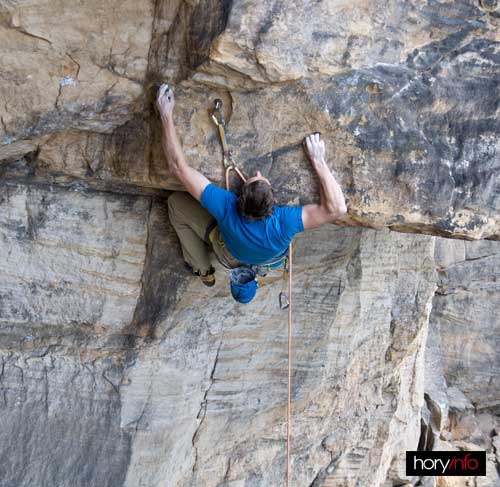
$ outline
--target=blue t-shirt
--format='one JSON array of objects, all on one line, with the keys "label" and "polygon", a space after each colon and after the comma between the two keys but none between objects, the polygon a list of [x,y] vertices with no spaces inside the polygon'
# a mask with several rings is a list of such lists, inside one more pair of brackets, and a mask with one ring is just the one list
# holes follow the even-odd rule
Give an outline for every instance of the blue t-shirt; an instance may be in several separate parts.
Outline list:
[{"label": "blue t-shirt", "polygon": [[252,221],[239,214],[237,207],[237,197],[234,193],[210,183],[206,187],[201,196],[201,205],[211,213],[217,221],[224,242],[231,254],[242,262],[250,264],[261,264],[269,262],[283,254],[296,233],[304,231],[302,216],[302,206],[274,206],[273,215],[257,221]]}]

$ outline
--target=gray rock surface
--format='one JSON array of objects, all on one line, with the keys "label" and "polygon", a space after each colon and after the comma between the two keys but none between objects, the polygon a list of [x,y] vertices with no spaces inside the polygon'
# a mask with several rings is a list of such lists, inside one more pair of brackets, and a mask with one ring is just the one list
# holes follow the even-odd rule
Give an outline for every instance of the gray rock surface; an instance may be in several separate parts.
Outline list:
[{"label": "gray rock surface", "polygon": [[[390,464],[404,446],[417,442],[420,429],[418,414],[422,398],[423,347],[429,305],[435,285],[431,255],[432,238],[331,228],[303,235],[296,244],[293,344],[293,473],[296,485],[352,485],[384,480]],[[122,423],[138,427],[126,485],[160,485],[161,478],[171,478],[173,485],[278,485],[284,482],[286,395],[286,315],[276,306],[280,280],[278,274],[259,289],[259,300],[242,307],[229,301],[226,281],[217,285],[215,295],[194,281],[178,301],[175,310],[156,331],[160,342],[141,352],[128,375],[127,386],[122,386]],[[328,250],[320,242],[331,241]],[[143,465],[155,465],[147,473]]]},{"label": "gray rock surface", "polygon": [[444,485],[452,487],[466,486],[468,481],[480,486],[500,486],[499,465],[496,455],[500,428],[499,415],[500,388],[498,382],[500,362],[500,324],[498,308],[500,304],[500,291],[498,282],[500,245],[496,242],[469,242],[445,239],[437,239],[435,247],[435,257],[438,273],[437,289],[433,301],[426,349],[425,394],[428,421],[423,420],[423,436],[426,446],[437,450],[478,449],[487,451],[487,477],[465,478],[448,478]]},{"label": "gray rock surface", "polygon": [[129,352],[133,350],[134,336],[125,332],[131,321],[141,290],[141,279],[146,255],[145,249],[150,201],[146,197],[98,192],[75,191],[51,185],[13,185],[2,183],[0,202],[0,230],[2,254],[0,261],[0,341],[1,345],[0,390],[0,458],[0,485],[7,487],[24,486],[89,486],[101,482],[105,485],[123,485],[131,451],[131,436],[120,424],[121,404],[119,390]]},{"label": "gray rock surface", "polygon": [[84,349],[72,353],[60,346],[36,347],[36,338],[33,343],[27,343],[16,352],[1,350],[0,436],[1,446],[0,486],[5,487],[36,486],[85,486],[98,485],[123,486],[131,452],[131,436],[120,424],[121,404],[118,389],[122,368],[119,358],[107,352],[93,354]]},{"label": "gray rock surface", "polygon": [[477,410],[488,410],[497,415],[500,411],[500,272],[500,245],[496,242],[473,242],[441,240],[437,246],[438,288],[433,303],[431,325],[439,330],[442,343],[443,372],[449,386],[454,386],[463,392]]},{"label": "gray rock surface", "polygon": [[[216,181],[221,182],[220,149],[208,114],[217,96],[225,103],[232,147],[243,168],[250,173],[258,166],[280,189],[281,203],[311,202],[316,198],[317,188],[299,144],[310,131],[321,130],[327,142],[330,164],[337,169],[350,204],[346,224],[469,239],[499,239],[498,111],[500,68],[497,2],[455,1],[432,2],[414,1],[349,2],[330,0],[315,4],[309,2],[202,0],[156,2],[154,13],[149,2],[125,2],[115,18],[112,5],[100,6],[89,0],[75,10],[53,1],[49,7],[11,2],[0,8],[5,22],[0,33],[4,70],[10,73],[0,95],[5,107],[0,128],[0,161],[35,153],[35,172],[48,178],[60,173],[77,178],[173,189],[179,186],[168,173],[160,147],[158,118],[153,109],[154,83],[167,79],[178,85],[178,120],[188,161]],[[54,11],[60,19],[76,15],[76,22],[54,25]],[[45,67],[35,77],[28,68],[34,64]],[[98,11],[101,21],[96,25],[88,19]],[[82,45],[84,34],[90,41]]]},{"label": "gray rock surface", "polygon": [[[167,191],[181,187],[170,174],[160,146],[160,128],[153,104],[156,83],[167,80],[175,83],[179,132],[188,161],[219,185],[223,180],[220,145],[209,115],[215,98],[222,99],[228,123],[228,141],[245,173],[261,170],[275,184],[280,204],[305,204],[317,199],[318,185],[299,145],[306,134],[320,129],[327,144],[327,154],[348,199],[349,214],[340,224],[301,234],[296,240],[294,271],[292,485],[314,487],[476,486],[499,487],[499,287],[500,190],[499,99],[500,64],[499,7],[497,0],[318,2],[179,0],[107,2],[26,2],[11,0],[0,5],[0,487],[165,487],[267,487],[284,484],[286,417],[286,314],[276,306],[282,277],[275,272],[260,280],[259,299],[243,307],[230,300],[227,272],[218,265],[216,288],[208,289],[183,270],[180,250],[166,211]],[[489,476],[475,479],[409,479],[404,471],[405,451],[417,449],[486,449]]]},{"label": "gray rock surface", "polygon": [[[215,291],[176,270],[180,257],[161,199],[150,203],[146,197],[79,192],[51,187],[39,188],[9,185],[10,196],[2,204],[9,219],[1,223],[4,240],[40,255],[28,268],[1,269],[14,275],[2,291],[2,322],[13,325],[1,327],[11,341],[2,338],[4,371],[2,378],[4,432],[17,447],[4,451],[7,484],[25,486],[35,479],[42,485],[84,485],[102,478],[103,454],[115,465],[105,473],[110,485],[162,485],[166,477],[175,485],[277,485],[284,479],[286,398],[286,314],[277,307],[277,295],[281,285],[279,272],[262,279],[259,300],[244,307],[230,300],[226,274],[221,268]],[[423,396],[423,351],[435,281],[432,257],[433,237],[331,227],[303,234],[296,242],[293,344],[293,471],[297,484],[317,485],[366,483],[374,474],[380,484],[403,449],[419,441],[419,412]],[[60,217],[34,227],[29,241],[24,233],[31,202],[44,200],[47,215],[56,207]],[[34,289],[49,288],[48,292],[19,306],[26,284],[20,277],[28,270]],[[35,461],[19,472],[20,449],[27,447],[47,468],[41,471]],[[70,473],[86,455],[90,447],[100,460],[90,460],[76,478]],[[170,264],[153,279],[146,279],[148,268],[164,261]],[[102,214],[74,230],[83,210]],[[120,308],[122,325],[138,324],[120,327],[102,310]],[[113,281],[115,292],[107,296],[100,288]],[[93,300],[94,308],[84,301],[94,292],[105,301]],[[50,285],[63,279],[68,283],[62,291]],[[57,448],[44,448],[46,437],[57,444]],[[49,250],[58,253],[57,261],[51,261]],[[115,250],[106,254],[99,242]],[[140,269],[147,255],[145,274]]]}]

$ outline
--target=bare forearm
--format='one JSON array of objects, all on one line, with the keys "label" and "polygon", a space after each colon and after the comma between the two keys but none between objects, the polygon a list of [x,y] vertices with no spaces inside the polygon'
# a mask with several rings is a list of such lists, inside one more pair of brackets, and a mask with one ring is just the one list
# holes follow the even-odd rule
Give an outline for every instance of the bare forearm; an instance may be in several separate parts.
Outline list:
[{"label": "bare forearm", "polygon": [[174,124],[172,116],[167,117],[162,117],[162,144],[165,154],[170,172],[178,179],[179,179],[189,193],[196,199],[200,201],[203,190],[209,183],[208,179],[198,171],[188,165],[183,153],[181,145]]},{"label": "bare forearm", "polygon": [[208,179],[198,171],[188,165],[183,153],[173,120],[173,111],[175,104],[175,97],[172,87],[164,82],[159,88],[156,101],[162,123],[162,145],[167,161],[170,172],[179,180],[190,194],[196,199],[200,201],[204,190],[209,183]]},{"label": "bare forearm", "polygon": [[313,161],[313,166],[318,177],[320,185],[320,200],[321,204],[329,213],[341,215],[345,214],[347,211],[345,199],[341,188],[325,161],[324,159]]},{"label": "bare forearm", "polygon": [[162,145],[170,171],[175,174],[178,174],[181,170],[186,169],[187,165],[178,136],[177,135],[172,115],[167,117],[162,117]]}]

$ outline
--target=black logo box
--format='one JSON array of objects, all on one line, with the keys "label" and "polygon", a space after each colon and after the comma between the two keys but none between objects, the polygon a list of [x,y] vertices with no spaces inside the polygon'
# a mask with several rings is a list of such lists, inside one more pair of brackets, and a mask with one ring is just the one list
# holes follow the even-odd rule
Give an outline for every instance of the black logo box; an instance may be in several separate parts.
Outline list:
[{"label": "black logo box", "polygon": [[406,475],[433,476],[486,476],[486,451],[406,451]]}]

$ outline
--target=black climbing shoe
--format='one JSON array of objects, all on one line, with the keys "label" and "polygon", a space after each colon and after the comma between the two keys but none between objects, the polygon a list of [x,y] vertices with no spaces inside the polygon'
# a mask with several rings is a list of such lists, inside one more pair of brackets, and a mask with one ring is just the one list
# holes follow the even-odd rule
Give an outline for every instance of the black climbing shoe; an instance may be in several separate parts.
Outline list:
[{"label": "black climbing shoe", "polygon": [[211,266],[210,270],[205,274],[204,275],[198,274],[199,275],[201,280],[206,286],[211,287],[215,285],[215,269]]},{"label": "black climbing shoe", "polygon": [[209,271],[205,274],[201,275],[200,271],[194,271],[191,265],[186,262],[184,262],[186,269],[193,275],[199,276],[201,280],[206,286],[211,287],[215,285],[215,270],[213,266],[211,266]]},{"label": "black climbing shoe", "polygon": [[196,273],[193,269],[191,265],[185,261],[184,262],[184,266],[187,271],[191,274],[193,275],[197,275]]}]

